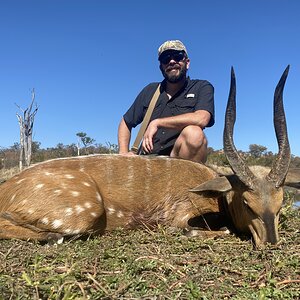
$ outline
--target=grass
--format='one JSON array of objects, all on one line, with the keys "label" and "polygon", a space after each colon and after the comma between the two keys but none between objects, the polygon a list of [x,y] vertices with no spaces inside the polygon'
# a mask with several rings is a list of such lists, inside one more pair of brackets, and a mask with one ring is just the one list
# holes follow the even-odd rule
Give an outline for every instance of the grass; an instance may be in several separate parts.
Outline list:
[{"label": "grass", "polygon": [[16,174],[19,173],[19,168],[17,167],[12,167],[14,168],[6,169],[0,169],[0,183],[1,183],[10,178]]},{"label": "grass", "polygon": [[281,242],[276,246],[269,245],[263,250],[254,249],[250,240],[239,238],[231,235],[225,238],[203,240],[196,238],[187,238],[179,233],[170,233],[165,227],[160,227],[156,230],[140,229],[130,231],[118,230],[108,233],[103,236],[86,240],[76,240],[57,245],[52,245],[15,240],[0,240],[0,299],[300,299],[300,210],[292,208],[293,198],[289,194],[281,215],[280,230]]}]

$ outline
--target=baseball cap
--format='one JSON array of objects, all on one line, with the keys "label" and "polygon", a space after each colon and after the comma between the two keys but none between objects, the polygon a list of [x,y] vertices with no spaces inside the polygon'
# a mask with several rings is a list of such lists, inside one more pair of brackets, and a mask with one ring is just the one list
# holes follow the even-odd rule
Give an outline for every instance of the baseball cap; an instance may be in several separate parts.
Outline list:
[{"label": "baseball cap", "polygon": [[164,52],[168,50],[183,51],[188,55],[186,48],[183,43],[179,40],[171,40],[164,42],[158,49],[158,55],[160,58],[160,55]]}]

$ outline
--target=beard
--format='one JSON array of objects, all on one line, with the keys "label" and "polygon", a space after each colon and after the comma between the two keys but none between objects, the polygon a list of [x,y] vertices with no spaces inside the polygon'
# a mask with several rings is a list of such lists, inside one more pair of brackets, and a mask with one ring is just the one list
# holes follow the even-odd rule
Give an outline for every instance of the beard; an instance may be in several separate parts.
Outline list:
[{"label": "beard", "polygon": [[[160,66],[161,71],[164,77],[168,82],[173,83],[177,83],[181,81],[186,78],[187,70],[187,64],[185,63],[182,67],[178,64],[169,66],[168,67],[164,69]],[[179,70],[179,72],[173,73],[172,70]]]}]

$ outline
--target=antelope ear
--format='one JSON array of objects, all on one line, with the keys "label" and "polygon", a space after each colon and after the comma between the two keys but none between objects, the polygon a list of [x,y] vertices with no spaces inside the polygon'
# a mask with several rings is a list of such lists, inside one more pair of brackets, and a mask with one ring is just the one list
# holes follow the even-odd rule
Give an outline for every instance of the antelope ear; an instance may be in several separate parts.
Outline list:
[{"label": "antelope ear", "polygon": [[233,188],[232,187],[228,179],[224,176],[220,177],[218,177],[211,180],[207,181],[196,187],[189,191],[196,192],[210,191],[225,192],[229,191]]}]

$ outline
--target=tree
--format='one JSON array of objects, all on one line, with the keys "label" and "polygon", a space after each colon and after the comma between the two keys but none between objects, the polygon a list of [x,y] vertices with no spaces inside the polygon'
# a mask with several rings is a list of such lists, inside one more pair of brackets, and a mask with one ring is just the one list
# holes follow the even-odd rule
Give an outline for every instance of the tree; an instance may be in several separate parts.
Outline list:
[{"label": "tree", "polygon": [[41,143],[37,141],[33,141],[32,144],[32,153],[35,153],[39,151],[40,149]]},{"label": "tree", "polygon": [[267,147],[260,145],[254,144],[250,144],[249,147],[249,152],[254,158],[258,158],[260,157],[266,152],[267,148]]},{"label": "tree", "polygon": [[[17,113],[16,113],[19,124],[20,130],[20,148],[19,167],[21,171],[23,167],[23,160],[25,161],[25,165],[28,166],[30,165],[32,153],[32,139],[34,119],[38,109],[37,105],[35,102],[35,92],[33,88],[32,93],[32,99],[31,103],[28,108],[24,110],[19,106],[17,105],[18,108],[22,111],[23,115],[23,116]],[[32,112],[33,106],[35,103],[35,107],[33,111]]]},{"label": "tree", "polygon": [[82,143],[85,149],[85,154],[88,154],[87,149],[87,147],[92,145],[95,141],[94,139],[88,136],[87,135],[87,134],[83,132],[79,132],[75,135],[78,137],[78,142],[77,146],[78,152],[78,157],[80,154],[80,143]]},{"label": "tree", "polygon": [[109,152],[109,154],[116,153],[118,153],[118,145],[113,143],[107,142],[106,143],[107,147]]},{"label": "tree", "polygon": [[20,144],[17,142],[16,142],[9,148],[14,151],[19,151],[20,149]]},{"label": "tree", "polygon": [[4,148],[0,146],[0,169],[4,168],[5,170],[6,164],[6,155],[5,150]]}]

